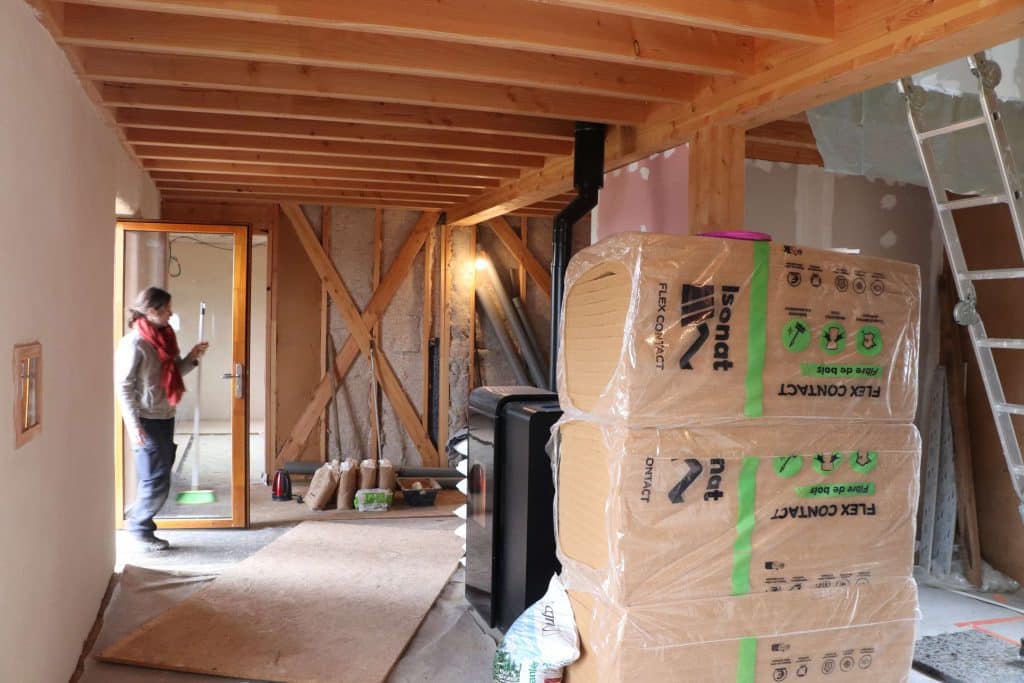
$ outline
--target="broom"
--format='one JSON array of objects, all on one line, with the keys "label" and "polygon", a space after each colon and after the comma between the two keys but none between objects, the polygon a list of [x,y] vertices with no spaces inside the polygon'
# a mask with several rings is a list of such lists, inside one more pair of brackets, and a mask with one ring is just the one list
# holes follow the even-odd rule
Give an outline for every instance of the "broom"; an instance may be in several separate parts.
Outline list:
[{"label": "broom", "polygon": [[[193,431],[188,450],[192,452],[192,465],[191,490],[181,492],[176,496],[177,503],[191,505],[215,503],[217,499],[215,491],[199,489],[200,447],[200,407],[202,368],[201,363],[196,370],[195,402],[193,420]],[[200,302],[198,337],[199,342],[203,341],[206,310],[206,302]]]}]

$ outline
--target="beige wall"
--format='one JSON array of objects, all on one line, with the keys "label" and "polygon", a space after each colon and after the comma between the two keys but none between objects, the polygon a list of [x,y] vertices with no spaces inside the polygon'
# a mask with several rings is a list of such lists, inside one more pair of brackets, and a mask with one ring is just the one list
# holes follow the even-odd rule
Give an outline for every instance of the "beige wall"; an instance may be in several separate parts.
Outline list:
[{"label": "beige wall", "polygon": [[[233,258],[230,238],[196,235],[198,242],[176,234],[171,237],[171,253],[176,259],[170,270],[168,286],[173,298],[173,309],[180,317],[179,344],[184,355],[197,341],[199,302],[204,301],[208,305],[203,338],[212,345],[204,359],[201,395],[201,417],[203,421],[229,421],[231,406],[231,383],[220,378],[222,374],[231,371],[232,343],[232,314]],[[266,239],[262,238],[253,247],[250,268],[251,277],[250,374],[250,420],[263,421],[265,413],[266,295]],[[195,372],[185,377],[187,390],[178,409],[179,419],[191,423],[195,402]]]},{"label": "beige wall", "polygon": [[[230,420],[232,383],[221,378],[222,374],[232,371],[232,335],[233,304],[232,300],[233,268],[232,239],[219,236],[196,235],[202,242],[194,242],[191,237],[176,233],[170,237],[170,252],[175,259],[169,268],[168,286],[173,298],[173,309],[181,320],[177,338],[183,355],[197,342],[199,307],[201,300],[207,304],[203,338],[211,344],[203,364],[201,395],[201,416],[204,421],[219,421],[226,422]],[[179,422],[191,424],[197,394],[196,390],[197,372],[191,372],[185,379],[187,390],[178,408]],[[178,424],[178,430],[188,429],[182,424]]]},{"label": "beige wall", "polygon": [[66,681],[73,670],[111,574],[114,562],[112,436],[112,310],[114,210],[119,176],[129,176],[139,196],[156,196],[148,180],[126,170],[130,165],[111,131],[101,122],[58,48],[21,0],[0,0],[0,263],[0,354],[9,359],[13,344],[39,340],[44,347],[43,432],[20,450],[13,450],[12,384],[6,369],[0,387],[0,468],[6,475],[0,505],[0,680],[45,683]]}]

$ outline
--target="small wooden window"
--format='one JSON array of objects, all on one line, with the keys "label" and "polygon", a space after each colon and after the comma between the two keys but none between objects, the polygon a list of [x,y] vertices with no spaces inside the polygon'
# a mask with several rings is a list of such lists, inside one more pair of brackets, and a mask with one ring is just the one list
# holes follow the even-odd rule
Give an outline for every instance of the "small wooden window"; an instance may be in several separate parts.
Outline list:
[{"label": "small wooden window", "polygon": [[14,346],[14,373],[16,386],[14,394],[16,400],[14,413],[15,425],[15,448],[21,447],[42,430],[42,402],[41,398],[42,388],[42,346],[38,343]]}]

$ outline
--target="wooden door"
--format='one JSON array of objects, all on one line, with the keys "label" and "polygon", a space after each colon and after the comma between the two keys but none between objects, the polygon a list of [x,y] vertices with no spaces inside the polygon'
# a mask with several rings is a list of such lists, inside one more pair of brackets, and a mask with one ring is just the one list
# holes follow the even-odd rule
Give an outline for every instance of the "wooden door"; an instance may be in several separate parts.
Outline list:
[{"label": "wooden door", "polygon": [[[177,408],[175,435],[177,453],[172,471],[171,491],[155,522],[161,529],[243,527],[248,525],[249,394],[249,270],[252,232],[248,226],[121,221],[116,226],[116,266],[114,308],[114,344],[127,332],[127,310],[138,292],[150,285],[169,290],[179,345],[184,356],[201,337],[211,345],[199,368],[185,376],[186,392]],[[126,437],[119,406],[115,399],[115,498],[117,527],[122,528],[137,487],[133,449]]]}]

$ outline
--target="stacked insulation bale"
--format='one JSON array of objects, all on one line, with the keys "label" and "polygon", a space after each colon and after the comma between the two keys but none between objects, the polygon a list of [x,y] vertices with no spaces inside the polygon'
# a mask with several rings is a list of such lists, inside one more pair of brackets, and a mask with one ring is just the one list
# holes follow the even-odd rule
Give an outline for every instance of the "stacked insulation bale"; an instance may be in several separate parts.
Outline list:
[{"label": "stacked insulation bale", "polygon": [[916,409],[921,280],[916,265],[758,241],[625,233],[583,250],[570,263],[561,331],[558,388],[564,414],[556,438],[556,516],[558,552],[580,632],[583,657],[567,671],[567,682],[684,681],[754,683],[788,681],[901,681],[909,674],[917,614],[916,586],[911,579],[921,441],[912,421]]}]

